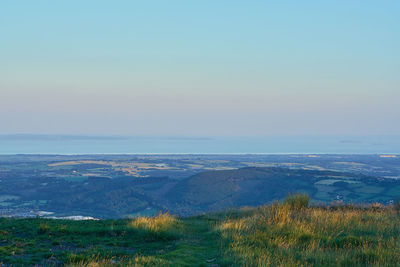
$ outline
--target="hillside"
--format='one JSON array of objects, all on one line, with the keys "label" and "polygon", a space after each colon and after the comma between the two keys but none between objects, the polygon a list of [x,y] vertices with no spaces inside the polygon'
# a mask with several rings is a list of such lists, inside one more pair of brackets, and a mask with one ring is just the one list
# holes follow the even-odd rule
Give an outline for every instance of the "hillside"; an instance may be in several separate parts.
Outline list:
[{"label": "hillside", "polygon": [[283,202],[257,208],[248,208],[185,218],[178,218],[165,214],[150,218],[142,217],[130,220],[75,221],[40,219],[0,219],[0,266],[32,266],[36,264],[40,266],[184,266],[367,266],[396,266],[400,260],[400,217],[396,208],[374,205],[361,207],[357,206],[308,207],[308,198],[303,195],[289,197]]},{"label": "hillside", "polygon": [[313,203],[328,204],[334,201],[349,203],[370,203],[377,202],[385,204],[395,200],[399,195],[400,181],[393,179],[383,179],[362,175],[331,171],[301,170],[282,168],[272,168],[251,167],[232,170],[202,172],[181,181],[170,190],[165,198],[171,211],[185,215],[193,215],[203,212],[216,211],[224,209],[245,206],[257,206],[283,199],[288,193],[305,192],[310,196]]},{"label": "hillside", "polygon": [[[39,163],[33,162],[6,165],[8,170],[0,172],[0,215],[17,217],[42,216],[43,212],[58,217],[77,215],[89,216],[105,219],[112,219],[132,217],[143,215],[155,215],[159,212],[167,212],[181,216],[189,216],[236,207],[262,205],[283,199],[288,193],[299,192],[308,192],[312,202],[328,204],[334,201],[346,203],[376,203],[389,204],[400,196],[400,179],[382,178],[347,172],[320,170],[310,170],[268,167],[250,167],[226,170],[200,171],[193,175],[175,177],[176,171],[158,173],[169,175],[156,177],[151,176],[143,177],[130,176],[123,172],[112,169],[112,164],[132,171],[139,167],[135,166],[129,169],[134,164],[128,162],[112,163],[99,161],[95,164],[89,161],[52,163],[39,161]],[[142,168],[150,163],[141,163]]]}]

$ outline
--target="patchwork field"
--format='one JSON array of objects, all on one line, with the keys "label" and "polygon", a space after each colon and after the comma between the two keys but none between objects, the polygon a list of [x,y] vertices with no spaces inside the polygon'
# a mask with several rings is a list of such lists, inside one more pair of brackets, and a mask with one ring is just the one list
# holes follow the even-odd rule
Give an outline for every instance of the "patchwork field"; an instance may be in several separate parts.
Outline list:
[{"label": "patchwork field", "polygon": [[381,157],[377,155],[356,156],[348,155],[77,155],[73,156],[55,155],[11,155],[0,157],[0,216],[33,217],[51,213],[54,217],[77,216],[87,216],[105,219],[116,218],[128,218],[141,215],[153,215],[159,212],[167,212],[181,216],[188,216],[237,207],[262,205],[283,199],[288,193],[299,192],[306,192],[310,195],[312,204],[349,203],[380,203],[388,206],[400,197],[400,179],[390,178],[399,176],[400,157]]}]

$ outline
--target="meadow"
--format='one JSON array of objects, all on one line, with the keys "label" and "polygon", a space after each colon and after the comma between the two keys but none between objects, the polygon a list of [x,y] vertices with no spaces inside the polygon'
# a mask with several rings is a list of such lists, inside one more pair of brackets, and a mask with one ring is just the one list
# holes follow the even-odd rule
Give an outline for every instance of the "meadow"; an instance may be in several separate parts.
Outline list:
[{"label": "meadow", "polygon": [[224,219],[219,226],[222,238],[225,242],[224,258],[231,266],[398,266],[400,262],[400,222],[398,213],[395,208],[384,207],[380,205],[358,206],[308,207],[308,198],[304,195],[288,197],[283,203],[278,203],[238,213],[236,218]]},{"label": "meadow", "polygon": [[348,205],[320,206],[309,206],[309,199],[307,195],[291,195],[283,201],[255,208],[250,207],[186,218],[181,218],[166,214],[160,214],[155,217],[140,217],[133,219],[86,221],[76,221],[41,219],[0,219],[0,262],[6,265],[73,266],[305,266],[397,266],[400,261],[400,218],[398,205],[390,206],[375,205],[361,206]]}]

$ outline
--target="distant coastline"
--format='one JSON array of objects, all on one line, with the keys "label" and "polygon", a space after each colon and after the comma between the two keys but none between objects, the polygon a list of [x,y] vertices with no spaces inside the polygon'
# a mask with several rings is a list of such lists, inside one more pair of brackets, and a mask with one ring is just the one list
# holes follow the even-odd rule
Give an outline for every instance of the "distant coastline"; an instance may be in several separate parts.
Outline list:
[{"label": "distant coastline", "polygon": [[293,154],[400,154],[400,136],[370,136],[366,137],[348,136],[281,136],[259,137],[190,137],[168,136],[119,136],[115,135],[105,136],[75,135],[41,135],[19,134],[0,135],[0,154],[4,155],[27,154],[79,155],[90,154],[218,154]]}]

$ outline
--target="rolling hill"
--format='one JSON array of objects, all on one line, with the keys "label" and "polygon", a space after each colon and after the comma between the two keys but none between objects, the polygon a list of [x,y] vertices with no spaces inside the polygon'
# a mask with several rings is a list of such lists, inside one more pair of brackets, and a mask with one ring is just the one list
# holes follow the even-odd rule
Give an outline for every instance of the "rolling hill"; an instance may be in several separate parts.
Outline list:
[{"label": "rolling hill", "polygon": [[190,177],[178,183],[166,194],[165,198],[171,211],[184,215],[219,210],[236,207],[261,205],[282,199],[290,193],[299,192],[307,192],[311,197],[313,204],[326,204],[334,201],[348,203],[364,203],[379,202],[385,204],[390,203],[399,196],[400,182],[392,179],[383,179],[362,175],[329,171],[299,170],[280,168],[267,168],[251,167],[242,169],[204,172]]},{"label": "rolling hill", "polygon": [[[0,211],[5,215],[9,214],[18,217],[33,217],[52,212],[52,216],[70,216],[75,215],[90,216],[100,218],[119,218],[149,215],[156,215],[159,211],[168,212],[182,216],[189,216],[214,211],[245,206],[257,206],[283,199],[288,193],[301,192],[307,192],[311,199],[311,204],[328,204],[333,201],[347,203],[377,203],[388,204],[396,200],[400,194],[400,180],[392,179],[386,179],[359,174],[330,171],[307,170],[270,167],[247,167],[238,169],[206,171],[185,178],[165,177],[132,177],[117,173],[108,177],[89,176],[84,179],[73,177],[53,177],[58,174],[51,173],[47,176],[33,172],[17,174],[13,172],[3,173],[1,177],[0,190]],[[59,170],[63,174],[72,170]],[[79,165],[81,169],[87,167]],[[90,168],[99,167],[90,165]]]}]

